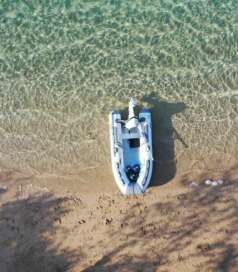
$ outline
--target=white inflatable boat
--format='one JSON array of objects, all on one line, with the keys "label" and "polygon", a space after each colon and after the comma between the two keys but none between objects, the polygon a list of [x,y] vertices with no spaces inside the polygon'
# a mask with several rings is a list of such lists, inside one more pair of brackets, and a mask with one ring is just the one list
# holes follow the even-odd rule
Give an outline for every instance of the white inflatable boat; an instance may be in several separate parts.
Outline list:
[{"label": "white inflatable boat", "polygon": [[119,112],[113,111],[109,114],[110,126],[111,152],[112,168],[115,180],[121,192],[126,195],[131,194],[139,194],[144,192],[149,185],[152,173],[153,162],[152,149],[152,131],[151,114],[148,109],[142,109],[137,117],[134,112],[134,108],[136,105],[136,101],[132,98],[129,104],[129,112],[128,121],[121,120],[121,116]]}]

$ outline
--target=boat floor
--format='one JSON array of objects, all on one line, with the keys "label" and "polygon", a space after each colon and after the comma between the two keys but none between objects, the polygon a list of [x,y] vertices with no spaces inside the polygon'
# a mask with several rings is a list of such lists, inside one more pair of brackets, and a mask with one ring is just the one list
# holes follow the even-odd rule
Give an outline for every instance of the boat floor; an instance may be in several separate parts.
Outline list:
[{"label": "boat floor", "polygon": [[130,147],[128,140],[124,139],[126,140],[123,140],[123,152],[125,167],[128,166],[132,166],[136,164],[140,164],[140,158],[139,147]]}]

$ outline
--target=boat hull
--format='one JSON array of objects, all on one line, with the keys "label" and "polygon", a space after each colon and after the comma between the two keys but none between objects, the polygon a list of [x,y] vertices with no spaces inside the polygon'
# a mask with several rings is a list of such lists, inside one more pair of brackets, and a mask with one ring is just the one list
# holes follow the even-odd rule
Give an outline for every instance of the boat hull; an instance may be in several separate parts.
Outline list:
[{"label": "boat hull", "polygon": [[[117,186],[124,195],[135,194],[140,194],[146,191],[151,179],[153,165],[152,146],[152,132],[151,115],[150,111],[146,109],[143,109],[139,114],[139,120],[138,127],[130,131],[124,125],[119,112],[113,110],[109,115],[110,132],[111,152],[112,169]],[[131,169],[135,166],[140,169],[135,178],[135,174],[132,172],[133,179],[131,178],[131,174],[128,174],[127,169]]]}]

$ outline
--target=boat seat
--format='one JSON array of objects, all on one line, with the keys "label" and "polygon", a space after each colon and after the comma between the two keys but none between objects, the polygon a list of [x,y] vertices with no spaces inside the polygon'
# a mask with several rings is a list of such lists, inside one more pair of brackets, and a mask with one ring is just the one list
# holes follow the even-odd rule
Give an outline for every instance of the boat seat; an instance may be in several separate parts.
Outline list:
[{"label": "boat seat", "polygon": [[139,133],[123,133],[122,136],[123,139],[127,139],[140,138],[140,137]]}]

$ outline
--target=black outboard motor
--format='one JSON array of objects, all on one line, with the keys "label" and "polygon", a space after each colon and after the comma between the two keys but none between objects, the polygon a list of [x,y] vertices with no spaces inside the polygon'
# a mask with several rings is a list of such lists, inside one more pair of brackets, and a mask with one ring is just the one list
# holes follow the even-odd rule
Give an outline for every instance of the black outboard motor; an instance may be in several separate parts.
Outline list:
[{"label": "black outboard motor", "polygon": [[131,182],[136,182],[139,176],[140,170],[140,166],[137,164],[133,166],[134,167],[128,166],[126,168],[126,172],[127,176]]}]

